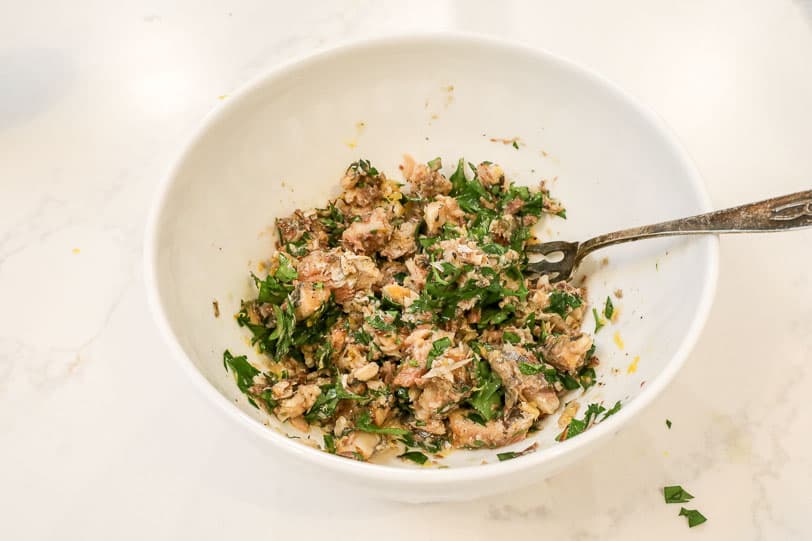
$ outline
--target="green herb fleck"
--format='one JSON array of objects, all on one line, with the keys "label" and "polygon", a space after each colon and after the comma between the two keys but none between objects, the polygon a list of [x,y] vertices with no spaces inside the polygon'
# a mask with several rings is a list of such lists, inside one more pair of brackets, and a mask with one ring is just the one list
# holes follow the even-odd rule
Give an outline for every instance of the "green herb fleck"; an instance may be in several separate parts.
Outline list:
[{"label": "green herb fleck", "polygon": [[516,140],[515,139],[512,143],[513,148],[517,149],[518,151],[519,147],[519,146]]},{"label": "green herb fleck", "polygon": [[476,371],[478,382],[477,388],[468,400],[468,404],[470,404],[485,421],[489,421],[497,416],[501,408],[502,397],[501,388],[501,381],[497,374],[492,372],[488,363],[481,359],[476,360]]},{"label": "green herb fleck", "polygon": [[410,433],[410,431],[402,428],[394,427],[379,427],[374,424],[371,419],[369,411],[364,410],[356,419],[355,428],[360,431],[364,432],[388,435],[403,436]]},{"label": "green herb fleck", "polygon": [[409,451],[397,456],[400,458],[405,460],[409,460],[418,464],[423,465],[428,461],[428,457],[424,454],[420,452],[416,451]]},{"label": "green herb fleck", "polygon": [[606,408],[598,404],[593,403],[588,405],[588,407],[583,419],[572,419],[569,424],[556,438],[557,441],[563,441],[580,434],[590,427],[593,421],[597,420],[597,416],[606,411]]},{"label": "green herb fleck", "polygon": [[614,313],[614,307],[611,299],[608,295],[605,302],[604,313],[605,317],[610,320],[611,320],[612,317]]},{"label": "green herb fleck", "polygon": [[449,348],[452,344],[450,337],[444,337],[440,339],[433,342],[430,350],[428,354],[427,359],[426,368],[430,369],[434,359],[442,355],[445,350]]},{"label": "green herb fleck", "polygon": [[340,400],[344,399],[357,401],[362,404],[367,403],[371,398],[346,391],[339,380],[334,383],[321,386],[321,393],[316,400],[312,407],[304,415],[305,420],[311,423],[319,421],[323,422],[333,417]]},{"label": "green herb fleck", "polygon": [[394,326],[394,325],[387,323],[382,319],[380,315],[376,315],[373,317],[367,318],[367,322],[374,328],[381,331],[393,331],[397,329]]},{"label": "green herb fleck", "polygon": [[578,297],[560,289],[556,289],[549,295],[549,306],[544,311],[548,313],[555,313],[564,318],[568,310],[580,307],[582,304],[582,300]]},{"label": "green herb fleck", "polygon": [[246,356],[233,356],[227,349],[223,354],[224,366],[226,370],[230,370],[234,376],[239,389],[244,393],[248,392],[249,388],[253,386],[253,379],[260,371],[249,363]]},{"label": "green herb fleck", "polygon": [[473,412],[472,412],[467,415],[468,419],[480,425],[485,426],[486,422],[480,414]]},{"label": "green herb fleck", "polygon": [[618,412],[621,409],[622,405],[620,401],[617,401],[612,408],[611,408],[605,413],[601,419],[601,421],[602,421]]},{"label": "green herb fleck", "polygon": [[668,429],[670,429],[672,425],[672,422],[668,419],[667,418],[665,422]]},{"label": "green herb fleck", "polygon": [[546,369],[543,364],[539,364],[523,362],[519,362],[518,364],[520,372],[524,375],[534,375],[542,373],[545,373]]},{"label": "green herb fleck", "polygon": [[[224,367],[233,374],[238,387],[246,396],[250,404],[255,407],[259,407],[254,399],[258,399],[265,403],[268,409],[272,409],[276,406],[276,402],[268,391],[257,394],[252,393],[251,389],[254,385],[253,381],[255,376],[261,372],[249,363],[246,356],[234,356],[227,350],[223,353]],[[269,383],[273,383],[274,379],[272,375],[266,374]]]},{"label": "green herb fleck", "polygon": [[594,333],[597,333],[605,324],[603,320],[600,317],[595,307],[593,307],[592,310],[593,315],[595,322],[595,328]]},{"label": "green herb fleck", "polygon": [[268,343],[276,341],[274,356],[275,360],[281,360],[289,351],[293,341],[293,334],[296,322],[292,299],[288,298],[282,307],[274,304],[273,308],[276,324],[276,326],[267,338]]},{"label": "green herb fleck", "polygon": [[537,448],[539,444],[535,443],[523,450],[518,452],[512,451],[500,453],[497,454],[497,458],[501,461],[510,460],[534,452]]},{"label": "green herb fleck", "polygon": [[521,339],[518,334],[508,331],[504,331],[503,334],[503,340],[506,342],[513,344],[520,343]]},{"label": "green herb fleck", "polygon": [[279,265],[274,274],[275,278],[282,282],[290,282],[298,277],[298,273],[292,265],[290,261],[283,253],[279,253],[278,257]]},{"label": "green herb fleck", "polygon": [[332,434],[325,433],[323,436],[325,450],[332,454],[336,454],[336,448],[334,438]]},{"label": "green herb fleck", "polygon": [[678,516],[683,516],[687,517],[688,523],[689,528],[692,528],[703,523],[708,519],[697,510],[692,510],[684,508],[681,508]]},{"label": "green herb fleck", "polygon": [[672,503],[686,503],[695,497],[678,485],[673,486],[667,486],[663,488],[663,491],[665,503],[671,504]]}]

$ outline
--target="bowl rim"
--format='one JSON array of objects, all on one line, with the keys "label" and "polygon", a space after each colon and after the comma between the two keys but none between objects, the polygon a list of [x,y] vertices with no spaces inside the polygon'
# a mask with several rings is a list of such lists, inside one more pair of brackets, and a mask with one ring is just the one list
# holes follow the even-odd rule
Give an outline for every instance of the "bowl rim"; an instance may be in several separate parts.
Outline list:
[{"label": "bowl rim", "polygon": [[719,244],[717,235],[702,235],[695,239],[704,251],[706,279],[702,285],[697,313],[675,353],[657,377],[615,415],[573,439],[565,441],[515,460],[450,468],[400,468],[346,459],[299,443],[263,425],[242,411],[214,387],[197,368],[183,349],[173,332],[159,292],[157,270],[159,225],[171,186],[189,156],[208,130],[230,112],[245,97],[261,86],[285,77],[289,72],[339,56],[380,47],[423,45],[429,43],[439,46],[462,43],[499,49],[508,53],[527,56],[574,72],[618,98],[664,136],[689,175],[686,180],[700,201],[701,211],[710,211],[712,207],[705,185],[695,165],[672,131],[660,117],[630,94],[596,71],[547,50],[476,33],[423,31],[401,33],[396,35],[349,40],[292,58],[268,69],[253,77],[205,115],[159,182],[150,209],[146,225],[143,257],[145,286],[152,316],[172,354],[201,393],[237,424],[296,458],[313,462],[326,469],[372,481],[384,480],[413,485],[428,486],[452,483],[490,480],[558,460],[566,455],[577,456],[616,432],[653,402],[673,380],[695,345],[707,320],[716,292],[719,268]]}]

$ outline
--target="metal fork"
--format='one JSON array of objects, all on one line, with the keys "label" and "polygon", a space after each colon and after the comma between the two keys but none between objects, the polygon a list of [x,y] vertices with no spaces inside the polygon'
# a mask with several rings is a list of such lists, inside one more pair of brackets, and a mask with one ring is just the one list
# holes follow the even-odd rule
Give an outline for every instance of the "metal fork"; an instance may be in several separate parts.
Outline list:
[{"label": "metal fork", "polygon": [[680,219],[618,231],[598,236],[583,242],[554,241],[527,245],[525,251],[532,254],[540,254],[548,258],[562,252],[563,258],[553,261],[548,259],[529,263],[525,271],[531,275],[548,275],[551,281],[568,280],[582,260],[593,251],[612,245],[649,238],[679,235],[719,233],[773,232],[797,229],[812,226],[812,189],[749,204]]}]

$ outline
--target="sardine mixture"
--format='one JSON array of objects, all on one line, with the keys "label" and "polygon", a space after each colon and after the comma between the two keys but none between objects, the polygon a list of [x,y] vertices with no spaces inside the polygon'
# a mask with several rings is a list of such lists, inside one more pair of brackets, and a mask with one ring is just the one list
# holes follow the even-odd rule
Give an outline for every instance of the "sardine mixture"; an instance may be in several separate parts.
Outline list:
[{"label": "sardine mixture", "polygon": [[421,165],[408,158],[401,168],[407,184],[395,183],[364,159],[350,165],[341,179],[342,194],[323,208],[297,212],[276,221],[279,235],[278,248],[266,265],[267,276],[255,278],[257,297],[243,302],[236,321],[252,333],[252,342],[267,359],[260,371],[244,357],[224,352],[224,362],[252,404],[305,432],[313,426],[322,427],[324,450],[363,461],[388,448],[407,449],[401,456],[423,463],[426,455],[450,448],[495,448],[521,440],[562,405],[561,396],[567,391],[595,383],[593,338],[580,329],[587,308],[583,290],[562,282],[524,276],[526,243],[535,241],[530,229],[546,214],[565,217],[565,209],[545,189],[514,186],[498,165],[486,161],[476,166],[459,161],[452,175],[444,176],[440,158]]}]

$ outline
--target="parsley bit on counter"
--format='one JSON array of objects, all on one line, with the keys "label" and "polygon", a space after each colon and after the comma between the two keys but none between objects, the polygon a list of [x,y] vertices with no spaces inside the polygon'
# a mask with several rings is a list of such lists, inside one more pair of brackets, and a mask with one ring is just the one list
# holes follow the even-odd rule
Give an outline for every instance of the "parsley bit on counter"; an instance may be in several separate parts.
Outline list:
[{"label": "parsley bit on counter", "polygon": [[691,494],[686,491],[679,485],[667,486],[663,488],[663,491],[665,503],[684,503],[694,498]]},{"label": "parsley bit on counter", "polygon": [[708,519],[697,510],[692,510],[681,507],[680,511],[678,516],[683,516],[687,517],[688,523],[689,528],[692,528],[703,523]]}]

